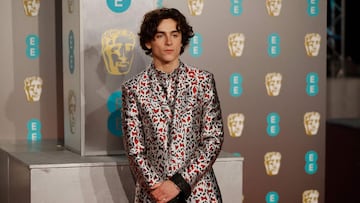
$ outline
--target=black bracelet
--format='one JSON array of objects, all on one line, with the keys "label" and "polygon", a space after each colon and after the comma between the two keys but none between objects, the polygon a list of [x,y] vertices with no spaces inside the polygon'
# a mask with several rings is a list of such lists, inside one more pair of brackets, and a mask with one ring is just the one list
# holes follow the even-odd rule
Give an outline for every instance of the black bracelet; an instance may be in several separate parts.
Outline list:
[{"label": "black bracelet", "polygon": [[184,197],[183,196],[182,192],[180,192],[177,196],[169,201],[167,202],[170,203],[186,203],[186,201]]},{"label": "black bracelet", "polygon": [[191,187],[184,179],[179,173],[176,173],[169,179],[173,182],[178,186],[181,191],[179,195],[185,200],[191,195]]}]

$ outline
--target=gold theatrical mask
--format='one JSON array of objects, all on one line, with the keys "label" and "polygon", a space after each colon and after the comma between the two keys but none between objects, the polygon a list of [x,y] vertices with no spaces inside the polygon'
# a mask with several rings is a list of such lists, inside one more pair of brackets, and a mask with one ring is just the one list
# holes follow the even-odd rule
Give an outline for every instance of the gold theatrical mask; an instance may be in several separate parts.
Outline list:
[{"label": "gold theatrical mask", "polygon": [[267,11],[270,16],[279,16],[281,11],[282,4],[282,0],[266,0],[266,7]]},{"label": "gold theatrical mask", "polygon": [[320,124],[320,114],[317,112],[306,112],[304,116],[304,125],[306,134],[310,136],[315,135],[319,132],[318,131]]},{"label": "gold theatrical mask", "polygon": [[230,55],[234,57],[238,57],[242,56],[244,48],[245,42],[245,35],[242,33],[230,33],[228,37],[228,46],[230,53]]},{"label": "gold theatrical mask", "polygon": [[302,198],[303,196],[302,200],[302,203],[318,203],[319,193],[317,190],[305,190],[303,193]]},{"label": "gold theatrical mask", "polygon": [[25,13],[25,15],[30,16],[37,16],[39,12],[40,6],[40,0],[23,0],[23,4]]},{"label": "gold theatrical mask", "polygon": [[197,16],[201,15],[204,5],[204,0],[188,0],[188,7],[191,15],[193,16]]},{"label": "gold theatrical mask", "polygon": [[244,127],[245,116],[241,113],[233,113],[228,115],[227,122],[230,136],[233,137],[240,137],[242,134]]},{"label": "gold theatrical mask", "polygon": [[73,135],[76,131],[76,108],[77,110],[76,103],[76,95],[74,91],[73,90],[69,90],[68,95],[68,104],[69,122],[70,131]]},{"label": "gold theatrical mask", "polygon": [[279,173],[281,162],[281,154],[278,152],[267,152],[264,157],[264,163],[266,171],[266,174],[270,176],[276,175]]},{"label": "gold theatrical mask", "polygon": [[41,96],[42,90],[43,81],[40,77],[36,76],[31,76],[33,77],[29,77],[25,78],[24,83],[24,89],[27,97],[27,101],[32,102],[39,101]]},{"label": "gold theatrical mask", "polygon": [[278,96],[280,93],[282,81],[282,76],[280,73],[272,72],[274,73],[270,73],[266,74],[265,79],[265,83],[268,96]]},{"label": "gold theatrical mask", "polygon": [[69,13],[73,13],[74,7],[74,0],[67,0],[68,11]]},{"label": "gold theatrical mask", "polygon": [[135,47],[136,35],[130,31],[124,30],[111,29],[103,33],[102,38],[102,54],[105,64],[107,70],[109,74],[114,75],[123,75],[128,74],[131,68],[134,57],[134,51]]},{"label": "gold theatrical mask", "polygon": [[310,33],[305,35],[305,46],[306,52],[308,56],[317,56],[319,54],[321,38],[320,34],[316,33]]}]

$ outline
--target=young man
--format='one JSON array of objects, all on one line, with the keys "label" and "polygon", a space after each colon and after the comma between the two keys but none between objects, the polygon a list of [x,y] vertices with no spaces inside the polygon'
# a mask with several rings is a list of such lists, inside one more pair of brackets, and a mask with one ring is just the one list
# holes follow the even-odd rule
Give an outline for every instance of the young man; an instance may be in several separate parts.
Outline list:
[{"label": "young man", "polygon": [[184,51],[194,33],[183,14],[176,9],[161,8],[148,12],[144,17],[139,34],[141,47],[152,57],[152,62],[149,67],[122,85],[123,104],[122,117],[125,148],[131,167],[136,179],[135,203],[154,202],[160,203],[167,202],[222,202],[221,193],[212,166],[219,154],[223,143],[224,136],[222,116],[213,74],[207,71],[196,68],[183,63],[179,58]]}]

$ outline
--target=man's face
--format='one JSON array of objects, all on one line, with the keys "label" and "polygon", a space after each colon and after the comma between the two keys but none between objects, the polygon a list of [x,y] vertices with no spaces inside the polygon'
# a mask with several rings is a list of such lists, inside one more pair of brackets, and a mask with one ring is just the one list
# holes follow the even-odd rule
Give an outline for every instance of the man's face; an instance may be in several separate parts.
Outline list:
[{"label": "man's face", "polygon": [[155,63],[167,64],[177,62],[180,55],[182,44],[182,35],[176,28],[176,22],[172,19],[163,19],[157,28],[157,32],[154,37],[154,39],[146,43],[147,48],[152,50],[152,56]]},{"label": "man's face", "polygon": [[135,35],[127,30],[108,30],[103,34],[102,41],[102,52],[105,64],[109,74],[116,75],[122,75],[126,74],[130,71],[132,64],[134,55],[135,43]]}]

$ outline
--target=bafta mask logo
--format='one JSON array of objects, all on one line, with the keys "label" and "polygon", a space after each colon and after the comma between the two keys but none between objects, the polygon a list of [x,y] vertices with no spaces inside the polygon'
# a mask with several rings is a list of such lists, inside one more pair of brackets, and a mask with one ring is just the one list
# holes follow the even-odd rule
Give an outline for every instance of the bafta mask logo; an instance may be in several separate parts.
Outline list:
[{"label": "bafta mask logo", "polygon": [[281,156],[280,152],[267,152],[264,156],[264,163],[266,171],[266,174],[270,176],[273,176],[278,174],[280,169],[281,161]]},{"label": "bafta mask logo", "polygon": [[304,116],[304,125],[306,134],[310,136],[316,135],[318,132],[318,131],[320,124],[320,113],[316,112],[306,112]]},{"label": "bafta mask logo", "polygon": [[40,0],[23,0],[23,4],[25,13],[25,15],[30,16],[37,16],[40,8]]},{"label": "bafta mask logo", "polygon": [[204,0],[188,0],[188,7],[191,15],[194,16],[198,16],[202,14],[202,12],[204,5]]},{"label": "bafta mask logo", "polygon": [[227,121],[229,132],[231,137],[240,137],[242,134],[244,126],[245,116],[241,113],[231,113],[233,114],[229,114],[227,119],[228,123]]},{"label": "bafta mask logo", "polygon": [[320,48],[321,38],[320,34],[316,33],[309,33],[305,35],[305,46],[306,52],[308,56],[317,56],[319,53]]},{"label": "bafta mask logo", "polygon": [[102,54],[105,64],[107,70],[109,74],[114,75],[123,75],[128,74],[131,68],[133,62],[136,37],[136,35],[130,31],[124,30],[111,29],[103,33],[102,38]]},{"label": "bafta mask logo", "polygon": [[232,33],[228,35],[228,46],[230,53],[230,55],[234,57],[238,57],[242,56],[244,48],[245,42],[245,35],[242,33]]},{"label": "bafta mask logo", "polygon": [[27,101],[31,102],[35,102],[40,100],[41,95],[42,91],[43,80],[40,77],[36,76],[31,76],[33,77],[29,77],[25,78],[24,83],[24,89],[27,97]]},{"label": "bafta mask logo", "polygon": [[282,0],[266,0],[266,7],[268,14],[268,15],[273,16],[279,16],[281,11],[282,4]]},{"label": "bafta mask logo", "polygon": [[302,200],[302,203],[318,203],[319,193],[317,190],[305,190],[303,193],[302,198],[303,196]]},{"label": "bafta mask logo", "polygon": [[74,0],[67,0],[68,11],[69,13],[73,13],[74,9]]},{"label": "bafta mask logo", "polygon": [[68,95],[68,104],[69,122],[70,131],[73,135],[76,131],[76,108],[77,110],[76,103],[76,95],[74,91],[73,90],[69,90]]},{"label": "bafta mask logo", "polygon": [[265,83],[268,96],[278,96],[280,93],[282,81],[282,75],[279,73],[274,72],[266,74],[265,79]]}]

